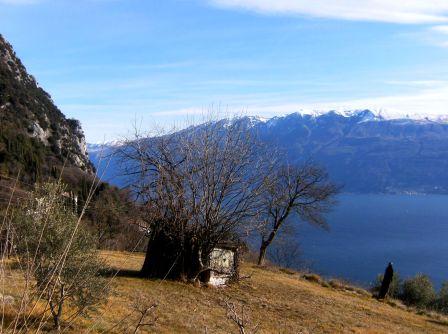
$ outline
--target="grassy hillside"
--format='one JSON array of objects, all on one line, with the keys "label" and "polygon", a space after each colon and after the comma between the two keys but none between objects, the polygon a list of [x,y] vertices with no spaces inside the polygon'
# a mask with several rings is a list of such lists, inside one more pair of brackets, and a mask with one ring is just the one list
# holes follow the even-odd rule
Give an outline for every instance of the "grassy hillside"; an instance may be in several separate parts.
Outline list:
[{"label": "grassy hillside", "polygon": [[247,263],[242,266],[242,275],[247,277],[240,283],[227,288],[200,288],[180,282],[149,280],[137,278],[136,274],[143,261],[143,255],[113,252],[104,252],[103,256],[113,267],[121,270],[114,280],[114,293],[107,303],[103,306],[87,320],[78,321],[71,327],[73,332],[106,333],[133,333],[135,325],[138,321],[139,314],[132,305],[141,298],[150,304],[155,303],[159,306],[146,320],[150,321],[157,317],[154,326],[141,328],[139,332],[174,333],[238,333],[238,329],[226,316],[226,311],[223,305],[223,300],[231,300],[239,307],[244,303],[248,317],[253,324],[259,324],[259,333],[448,333],[448,321],[438,316],[418,314],[394,302],[380,302],[375,300],[365,291],[355,288],[308,281],[315,276],[305,279],[298,273],[272,268],[261,269]]}]

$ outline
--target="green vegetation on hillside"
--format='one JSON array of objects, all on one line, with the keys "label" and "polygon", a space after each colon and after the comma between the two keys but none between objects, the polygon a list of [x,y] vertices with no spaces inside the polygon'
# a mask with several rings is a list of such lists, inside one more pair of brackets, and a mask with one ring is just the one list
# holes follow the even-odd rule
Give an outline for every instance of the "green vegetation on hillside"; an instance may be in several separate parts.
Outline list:
[{"label": "green vegetation on hillside", "polygon": [[79,145],[85,140],[78,120],[67,119],[55,105],[48,93],[38,86],[34,78],[28,74],[21,61],[16,56],[11,46],[0,36],[0,175],[16,176],[19,170],[21,171],[21,180],[27,182],[34,182],[39,178],[50,176],[54,166],[76,166],[86,172],[92,171],[92,167],[87,157]]}]

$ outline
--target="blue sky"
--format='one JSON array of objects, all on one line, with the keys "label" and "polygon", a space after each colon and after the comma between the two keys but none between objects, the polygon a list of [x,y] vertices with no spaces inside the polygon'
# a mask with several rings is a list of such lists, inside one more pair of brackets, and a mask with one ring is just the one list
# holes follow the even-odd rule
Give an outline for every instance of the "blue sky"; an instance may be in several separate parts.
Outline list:
[{"label": "blue sky", "polygon": [[126,134],[135,120],[148,127],[155,123],[159,125],[184,124],[186,118],[204,114],[209,109],[220,109],[226,113],[243,113],[268,117],[294,112],[302,108],[322,109],[343,108],[380,108],[404,114],[448,114],[448,1],[440,0],[337,0],[100,0],[0,0],[0,32],[11,42],[28,69],[66,115],[81,120],[88,142],[111,140]]}]

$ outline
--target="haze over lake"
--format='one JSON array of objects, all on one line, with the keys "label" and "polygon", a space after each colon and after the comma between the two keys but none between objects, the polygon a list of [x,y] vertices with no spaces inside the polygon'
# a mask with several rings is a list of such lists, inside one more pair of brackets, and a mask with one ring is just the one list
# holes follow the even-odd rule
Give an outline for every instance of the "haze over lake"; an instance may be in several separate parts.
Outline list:
[{"label": "haze over lake", "polygon": [[448,279],[448,195],[425,195],[341,194],[336,208],[327,216],[331,231],[327,232],[302,223],[299,228],[299,239],[302,247],[304,259],[310,262],[311,268],[326,276],[341,277],[365,285],[373,281],[377,274],[383,272],[388,262],[392,261],[402,278],[420,273],[428,274],[438,288],[441,282]]}]

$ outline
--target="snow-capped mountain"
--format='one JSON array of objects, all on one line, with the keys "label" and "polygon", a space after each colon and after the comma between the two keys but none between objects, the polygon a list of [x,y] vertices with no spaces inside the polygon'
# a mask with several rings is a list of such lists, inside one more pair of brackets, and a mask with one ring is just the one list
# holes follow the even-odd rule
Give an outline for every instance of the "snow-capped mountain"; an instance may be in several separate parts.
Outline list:
[{"label": "snow-capped mountain", "polygon": [[124,144],[122,140],[112,140],[112,141],[93,143],[88,143],[87,146],[87,150],[89,154],[102,152],[103,151],[114,147],[118,147]]},{"label": "snow-capped mountain", "polygon": [[[256,117],[243,117],[233,121],[244,122],[249,130],[270,146],[282,150],[289,161],[298,164],[304,161],[313,161],[327,168],[331,176],[336,182],[345,185],[345,191],[356,192],[403,192],[448,193],[448,117],[439,116],[435,119],[428,116],[417,117],[380,110],[334,110],[325,112],[299,110],[301,111],[285,116],[268,119]],[[91,160],[95,163],[95,155],[90,151]],[[229,120],[223,120],[219,122],[224,127]]]},{"label": "snow-capped mountain", "polygon": [[399,120],[404,121],[406,120],[416,122],[425,122],[448,123],[448,113],[443,115],[429,112],[424,114],[416,113],[407,113],[400,111],[389,109],[348,109],[342,108],[340,109],[323,110],[317,109],[300,109],[294,113],[279,117],[265,118],[267,117],[250,116],[246,117],[254,124],[259,123],[266,123],[273,124],[277,119],[281,119],[295,114],[304,117],[308,116],[313,118],[317,118],[329,114],[333,114],[348,118],[357,118],[362,120],[360,121],[384,121]]}]

